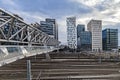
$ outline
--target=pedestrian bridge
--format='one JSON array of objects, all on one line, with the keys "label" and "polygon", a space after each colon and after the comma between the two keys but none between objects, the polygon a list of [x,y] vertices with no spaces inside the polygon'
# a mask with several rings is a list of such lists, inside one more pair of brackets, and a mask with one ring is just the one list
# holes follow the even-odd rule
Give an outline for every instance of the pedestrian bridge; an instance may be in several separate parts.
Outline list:
[{"label": "pedestrian bridge", "polygon": [[2,66],[2,65],[10,63],[19,59],[23,59],[22,58],[35,55],[45,53],[46,53],[57,49],[59,49],[54,46],[58,46],[60,42],[54,38],[49,36],[49,35],[43,32],[40,29],[36,28],[41,26],[39,24],[35,25],[26,23],[23,18],[22,19],[19,15],[15,14],[12,13],[0,8],[0,66]]}]

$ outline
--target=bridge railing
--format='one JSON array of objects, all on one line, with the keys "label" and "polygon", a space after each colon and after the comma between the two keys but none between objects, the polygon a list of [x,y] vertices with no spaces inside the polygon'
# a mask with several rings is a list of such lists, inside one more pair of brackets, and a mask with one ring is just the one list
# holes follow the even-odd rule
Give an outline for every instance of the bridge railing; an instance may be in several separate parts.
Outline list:
[{"label": "bridge railing", "polygon": [[22,58],[31,56],[40,54],[45,53],[51,52],[52,51],[57,49],[59,49],[52,46],[0,46],[0,66],[2,66],[2,65],[10,63],[15,61],[19,59],[23,59]]}]

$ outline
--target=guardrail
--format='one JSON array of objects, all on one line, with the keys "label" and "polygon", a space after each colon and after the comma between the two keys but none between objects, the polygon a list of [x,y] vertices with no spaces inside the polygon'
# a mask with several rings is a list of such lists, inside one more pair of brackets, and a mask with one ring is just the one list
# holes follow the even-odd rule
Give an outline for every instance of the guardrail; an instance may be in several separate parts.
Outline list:
[{"label": "guardrail", "polygon": [[8,64],[15,61],[19,59],[23,59],[22,58],[36,55],[44,53],[47,53],[57,49],[59,49],[52,46],[0,46],[0,66],[7,64]]}]

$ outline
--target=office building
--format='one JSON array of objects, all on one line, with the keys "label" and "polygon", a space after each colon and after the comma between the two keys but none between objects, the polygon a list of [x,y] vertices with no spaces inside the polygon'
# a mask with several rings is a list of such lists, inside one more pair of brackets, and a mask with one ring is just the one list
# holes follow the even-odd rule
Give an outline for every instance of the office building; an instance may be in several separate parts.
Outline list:
[{"label": "office building", "polygon": [[92,20],[88,23],[87,27],[90,32],[91,32],[92,36],[92,51],[102,51],[102,21],[100,20]]},{"label": "office building", "polygon": [[113,29],[107,28],[109,29],[106,29],[102,31],[103,45],[103,50],[107,50],[118,49],[118,29]]},{"label": "office building", "polygon": [[80,33],[85,31],[85,25],[82,24],[78,24],[77,27],[77,38],[80,37]]},{"label": "office building", "polygon": [[49,23],[45,21],[40,21],[40,30],[44,32],[50,36],[54,38],[54,25],[51,23]]},{"label": "office building", "polygon": [[52,37],[58,40],[58,26],[56,21],[57,20],[48,18],[46,19],[44,20],[46,21],[40,21],[40,29],[38,26],[38,30],[39,29],[47,34]]},{"label": "office building", "polygon": [[69,19],[68,17],[66,21],[67,23],[67,40],[69,48],[74,49],[78,48],[77,47],[77,35],[76,22],[76,17],[69,17]]},{"label": "office building", "polygon": [[80,49],[83,50],[91,50],[91,46],[92,42],[91,37],[92,39],[91,32],[87,31],[83,31],[85,32],[81,32],[80,37]]},{"label": "office building", "polygon": [[85,31],[85,25],[81,24],[78,24],[77,27],[77,49],[80,49],[81,47],[81,40],[80,36],[81,32]]},{"label": "office building", "polygon": [[53,29],[54,34],[54,38],[58,40],[58,25],[55,19],[46,18],[46,22],[49,23],[53,24],[53,28],[54,30]]},{"label": "office building", "polygon": [[81,24],[78,24],[77,27],[77,48],[81,50],[91,50],[91,32],[89,31],[85,31],[85,25]]}]

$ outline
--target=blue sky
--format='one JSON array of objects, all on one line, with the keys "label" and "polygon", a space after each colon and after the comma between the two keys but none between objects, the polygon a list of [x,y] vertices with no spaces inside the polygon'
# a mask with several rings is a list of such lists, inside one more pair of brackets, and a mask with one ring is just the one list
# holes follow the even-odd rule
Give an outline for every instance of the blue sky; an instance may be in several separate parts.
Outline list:
[{"label": "blue sky", "polygon": [[[59,26],[59,40],[64,44],[68,43],[67,42],[67,38],[66,29],[67,29],[66,24],[66,17],[72,16],[76,16],[77,20],[77,24],[85,24],[85,25],[92,19],[99,19],[103,21],[103,29],[108,28],[115,28],[119,29],[119,38],[120,36],[120,0],[0,0],[0,7],[12,13],[16,13],[17,14],[24,18],[25,21],[29,23],[40,22],[40,21],[45,19],[46,18],[54,18],[56,19]],[[120,44],[120,38],[119,40],[119,46]]]}]

